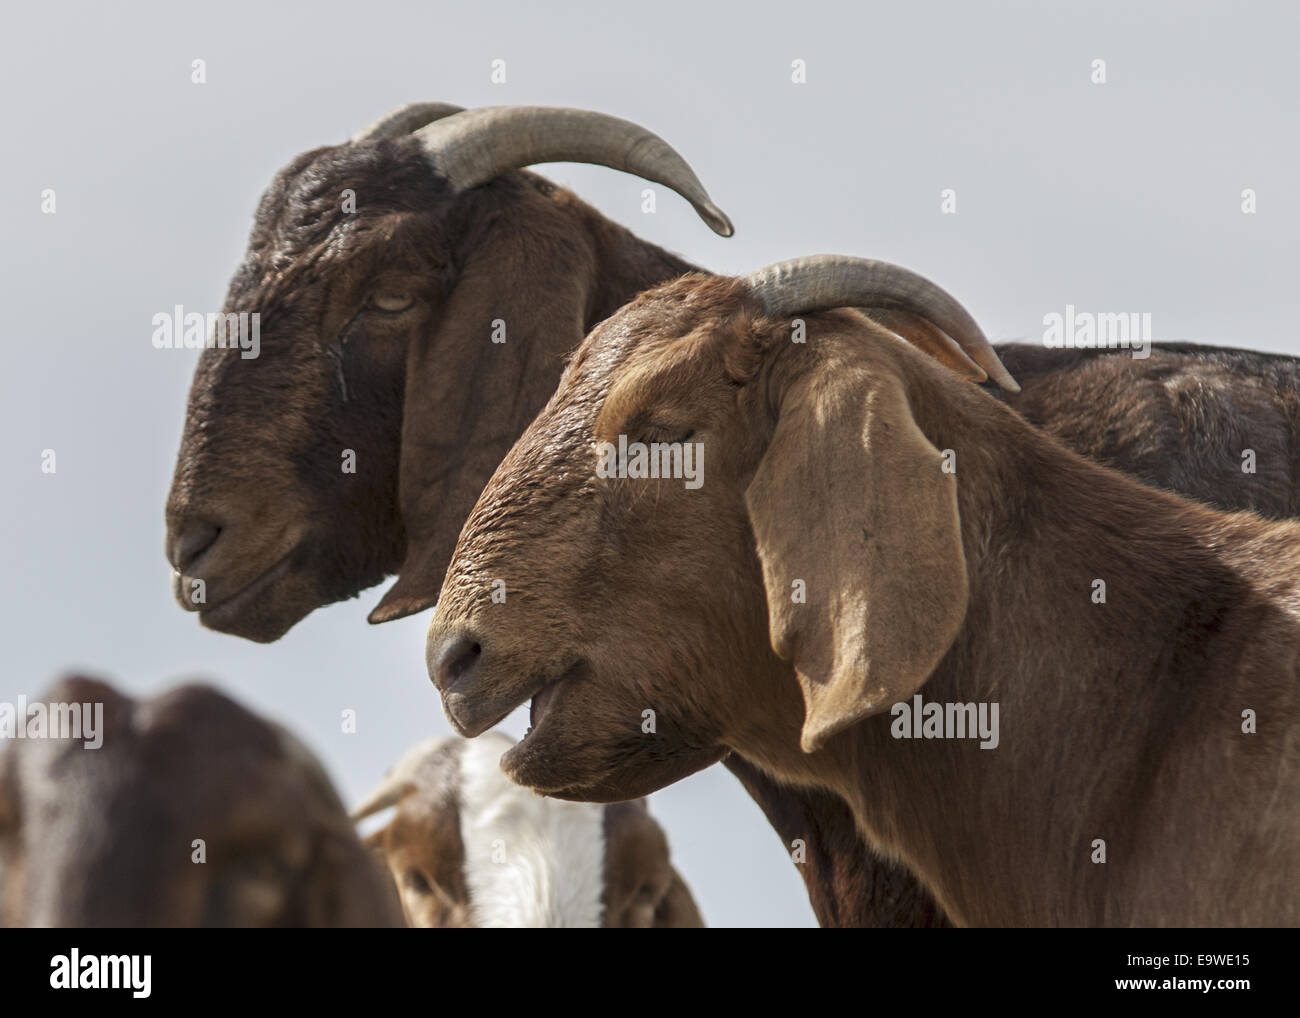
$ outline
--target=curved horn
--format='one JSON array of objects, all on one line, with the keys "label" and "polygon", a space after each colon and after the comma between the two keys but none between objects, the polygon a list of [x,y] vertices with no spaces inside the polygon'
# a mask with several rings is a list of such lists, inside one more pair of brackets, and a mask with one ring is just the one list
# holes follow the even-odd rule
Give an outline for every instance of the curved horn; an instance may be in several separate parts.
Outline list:
[{"label": "curved horn", "polygon": [[735,233],[729,218],[716,206],[686,161],[660,137],[629,121],[590,111],[553,107],[512,106],[476,108],[458,116],[433,123],[416,132],[436,169],[460,192],[481,185],[507,171],[543,162],[585,162],[617,169],[669,187],[690,202],[709,227],[724,237]]},{"label": "curved horn", "polygon": [[424,741],[410,748],[385,775],[381,781],[361,803],[351,811],[350,817],[355,822],[397,804],[405,794],[420,785],[420,772],[450,740],[445,737],[435,737]]},{"label": "curved horn", "polygon": [[927,319],[905,311],[881,308],[864,308],[859,310],[877,324],[881,325],[933,357],[953,370],[978,382],[988,380],[987,372],[982,368],[949,336]]},{"label": "curved horn", "polygon": [[433,122],[464,111],[464,107],[438,102],[412,102],[395,109],[353,136],[350,141],[355,143],[407,135]]},{"label": "curved horn", "polygon": [[380,783],[362,802],[350,812],[350,818],[355,822],[377,813],[386,808],[397,804],[414,786],[409,776],[401,776],[389,773]]},{"label": "curved horn", "polygon": [[881,308],[906,312],[922,317],[952,338],[995,382],[1012,393],[1021,389],[1006,369],[977,323],[958,301],[940,287],[912,271],[890,263],[848,256],[817,255],[776,263],[742,277],[769,316],[777,318],[842,307]]}]

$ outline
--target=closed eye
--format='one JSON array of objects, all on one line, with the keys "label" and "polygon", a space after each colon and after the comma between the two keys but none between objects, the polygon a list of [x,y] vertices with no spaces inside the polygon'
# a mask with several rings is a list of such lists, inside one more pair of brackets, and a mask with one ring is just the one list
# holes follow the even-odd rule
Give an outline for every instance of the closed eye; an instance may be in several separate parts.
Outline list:
[{"label": "closed eye", "polygon": [[418,894],[426,895],[432,893],[432,889],[428,881],[419,871],[413,870],[408,870],[404,875],[404,882],[407,887]]},{"label": "closed eye", "polygon": [[409,309],[414,303],[413,295],[403,292],[393,292],[377,291],[369,297],[368,306],[374,309],[387,313],[399,313]]},{"label": "closed eye", "polygon": [[670,444],[681,444],[690,440],[695,435],[695,428],[674,428],[667,426],[650,425],[642,429],[637,439],[647,444],[659,443]]}]

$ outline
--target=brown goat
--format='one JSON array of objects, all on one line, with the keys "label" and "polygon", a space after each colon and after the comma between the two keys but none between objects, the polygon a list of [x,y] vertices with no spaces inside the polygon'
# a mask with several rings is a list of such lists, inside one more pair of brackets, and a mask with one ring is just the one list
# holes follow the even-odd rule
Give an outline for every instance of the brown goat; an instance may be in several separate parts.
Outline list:
[{"label": "brown goat", "polygon": [[[208,626],[259,640],[274,640],[309,612],[399,572],[399,579],[370,617],[378,623],[432,606],[460,526],[494,467],[555,387],[565,357],[591,327],[639,291],[690,270],[693,266],[632,235],[567,192],[528,172],[508,172],[482,187],[455,194],[434,168],[428,146],[409,134],[458,111],[442,103],[406,106],[347,143],[303,153],[278,174],[259,206],[246,259],[231,284],[225,310],[261,310],[263,356],[251,361],[221,350],[204,350],[196,373],[168,511],[168,554],[177,569],[177,595]],[[1158,347],[1142,362],[1118,354],[1050,351],[1012,345],[997,349],[1025,390],[994,393],[1075,448],[1160,485],[1227,507],[1252,507],[1282,517],[1300,509],[1294,476],[1300,399],[1298,362],[1239,351]],[[943,919],[908,874],[872,856],[857,836],[848,808],[827,792],[783,787],[735,756],[726,761],[789,845],[801,839],[809,858],[800,869],[822,925],[927,925]],[[1234,470],[1243,444],[1267,451],[1256,475]],[[185,572],[206,581],[207,604],[195,604]],[[497,317],[509,322],[506,344],[486,342]],[[342,449],[356,451],[357,474],[340,471]],[[359,196],[355,214],[343,211],[340,195],[349,187]],[[393,298],[411,296],[407,312],[385,312]]]},{"label": "brown goat", "polygon": [[689,888],[670,864],[667,838],[641,801],[601,806],[543,798],[507,780],[498,767],[499,757],[515,743],[502,733],[490,733],[473,742],[452,738],[430,739],[409,751],[353,815],[358,820],[392,806],[397,808],[388,824],[364,839],[380,855],[398,887],[408,926],[425,927],[529,926],[534,927],[676,928],[704,926]]},{"label": "brown goat", "polygon": [[12,742],[0,756],[0,923],[32,927],[307,927],[402,926],[394,891],[357,836],[327,776],[313,756],[288,731],[257,717],[209,686],[185,685],[148,700],[133,700],[100,681],[75,676],[58,682],[43,698],[43,704],[91,705],[102,714],[94,749],[83,739],[46,737]]},{"label": "brown goat", "polygon": [[[465,525],[428,635],[429,669],[457,731],[472,737],[532,697],[532,731],[501,763],[515,781],[559,798],[605,801],[645,795],[733,753],[780,781],[840,795],[872,846],[908,865],[957,925],[1247,925],[1300,924],[1300,744],[1290,736],[1300,710],[1300,525],[1210,510],[1087,461],[858,314],[824,309],[858,304],[877,263],[812,260],[735,280],[688,277],[652,290],[596,329],[580,348],[552,400],[503,462]],[[692,443],[707,451],[708,482],[601,476],[598,445],[619,439]],[[941,726],[954,705],[999,709],[1004,729],[982,744]],[[790,343],[789,316],[806,318],[809,342]],[[505,582],[506,604],[492,604],[493,582]],[[658,718],[654,734],[642,730],[646,710]]]}]

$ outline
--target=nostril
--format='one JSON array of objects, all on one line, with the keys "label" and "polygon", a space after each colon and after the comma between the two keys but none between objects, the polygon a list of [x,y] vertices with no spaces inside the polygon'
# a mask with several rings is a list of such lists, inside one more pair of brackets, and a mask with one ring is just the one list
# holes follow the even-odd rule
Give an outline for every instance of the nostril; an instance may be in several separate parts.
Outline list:
[{"label": "nostril", "polygon": [[199,521],[193,521],[184,525],[171,543],[169,558],[174,568],[187,576],[197,559],[216,542],[223,529],[215,524]]},{"label": "nostril", "polygon": [[436,670],[436,685],[443,691],[472,672],[479,662],[482,652],[481,644],[468,634],[457,634],[450,637],[444,642],[437,655]]}]

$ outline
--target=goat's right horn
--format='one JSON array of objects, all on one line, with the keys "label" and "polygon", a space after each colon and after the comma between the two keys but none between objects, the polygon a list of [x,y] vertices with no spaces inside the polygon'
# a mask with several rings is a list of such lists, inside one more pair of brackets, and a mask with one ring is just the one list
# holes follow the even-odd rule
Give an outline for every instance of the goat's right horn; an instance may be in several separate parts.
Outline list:
[{"label": "goat's right horn", "polygon": [[358,821],[396,804],[410,791],[419,786],[419,778],[422,770],[433,763],[444,747],[456,744],[446,737],[432,737],[410,748],[384,776],[376,788],[350,814],[352,821]]},{"label": "goat's right horn", "polygon": [[350,141],[355,143],[407,135],[435,121],[463,112],[464,107],[442,102],[412,102],[393,110],[353,136]]},{"label": "goat's right horn", "polygon": [[957,300],[940,287],[915,272],[887,262],[837,255],[817,255],[776,263],[742,277],[769,316],[777,318],[844,307],[889,309],[921,316],[952,338],[996,383],[1012,393],[1021,389],[1006,369],[976,321]]},{"label": "goat's right horn", "polygon": [[353,821],[358,821],[396,804],[414,787],[413,782],[408,775],[391,774],[386,776],[374,790],[367,796],[365,800],[351,811],[350,816]]},{"label": "goat's right horn", "polygon": [[432,123],[416,132],[436,169],[460,192],[491,180],[509,170],[547,162],[583,162],[610,167],[671,188],[685,198],[714,232],[730,237],[735,231],[728,217],[716,206],[686,161],[660,137],[634,123],[597,112],[555,107],[508,106],[475,108],[460,115]]}]

